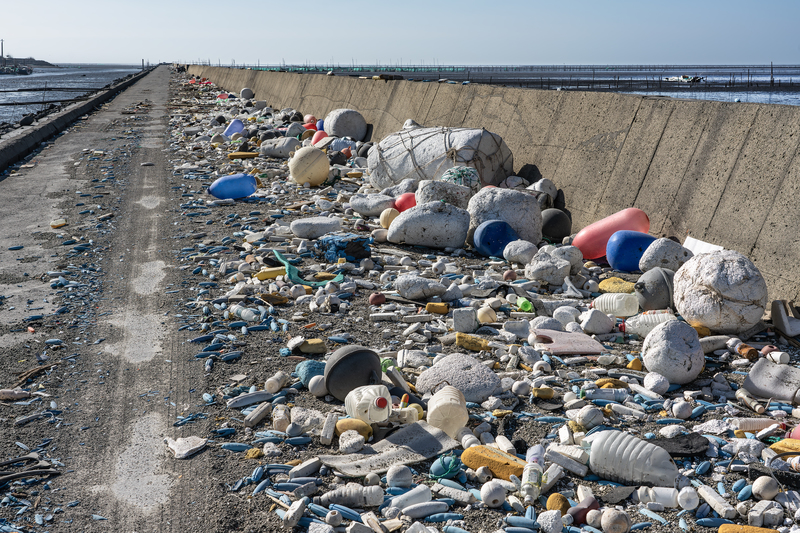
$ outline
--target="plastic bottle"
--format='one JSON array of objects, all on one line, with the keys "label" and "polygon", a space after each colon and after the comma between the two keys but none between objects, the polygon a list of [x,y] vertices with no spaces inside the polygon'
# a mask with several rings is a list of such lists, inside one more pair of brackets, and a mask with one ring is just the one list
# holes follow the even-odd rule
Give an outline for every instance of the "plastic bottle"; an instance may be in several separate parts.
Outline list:
[{"label": "plastic bottle", "polygon": [[280,391],[289,381],[290,377],[283,371],[279,371],[274,375],[265,381],[265,389],[269,392],[274,394]]},{"label": "plastic bottle", "polygon": [[635,334],[643,338],[647,336],[658,324],[673,320],[677,320],[677,317],[669,310],[659,310],[657,311],[646,311],[638,315],[629,318],[619,325],[619,331],[630,334]]},{"label": "plastic bottle", "polygon": [[595,433],[584,438],[583,443],[590,443],[590,465],[592,472],[605,479],[629,485],[648,484],[659,487],[673,487],[679,473],[678,469],[665,449],[642,440],[629,433],[622,431],[606,430]]},{"label": "plastic bottle", "polygon": [[[743,388],[741,388],[736,391],[735,395],[737,400],[758,414],[763,414],[765,411],[765,407],[759,403],[756,399]],[[754,420],[760,420],[759,418]]]},{"label": "plastic bottle", "polygon": [[288,406],[279,404],[274,407],[272,415],[273,429],[280,431],[285,431],[291,422],[290,421],[290,412]]},{"label": "plastic bottle", "polygon": [[662,487],[641,487],[637,490],[637,494],[641,503],[654,502],[659,503],[668,508],[674,508],[679,506],[679,492],[676,488]]},{"label": "plastic bottle", "polygon": [[388,419],[391,413],[391,396],[388,389],[385,385],[366,385],[354,389],[348,393],[345,399],[345,410],[349,416],[360,419],[368,424],[384,422]]},{"label": "plastic bottle", "polygon": [[[737,429],[744,431],[759,431],[767,428],[779,422],[772,418],[737,418],[732,420],[731,419],[731,424]],[[785,428],[785,424],[781,424],[784,428]]]},{"label": "plastic bottle", "polygon": [[480,441],[478,439],[469,428],[463,427],[459,429],[459,430],[455,438],[457,440],[461,443],[463,449],[467,450],[466,449],[470,447],[480,445]]},{"label": "plastic bottle", "polygon": [[633,294],[621,293],[607,293],[598,297],[592,302],[591,307],[597,309],[606,314],[612,314],[618,317],[629,317],[635,315],[639,312],[639,305],[637,297]]},{"label": "plastic bottle", "polygon": [[419,412],[415,407],[408,407],[397,409],[393,409],[389,418],[389,421],[401,425],[413,423],[419,421]]},{"label": "plastic bottle", "polygon": [[387,506],[399,509],[403,509],[411,505],[428,502],[432,500],[432,494],[430,489],[427,485],[421,484],[401,495],[392,498]]},{"label": "plastic bottle", "polygon": [[622,402],[631,395],[628,389],[607,389],[582,389],[580,392],[580,398],[585,398],[591,400],[607,400],[611,401]]},{"label": "plastic bottle", "polygon": [[447,385],[434,394],[428,402],[427,423],[445,431],[451,438],[455,438],[458,433],[459,429],[465,426],[469,419],[469,414],[467,410],[465,398],[462,392],[453,386]]},{"label": "plastic bottle", "polygon": [[530,301],[523,297],[518,297],[515,303],[521,312],[531,312],[533,307]]},{"label": "plastic bottle", "polygon": [[520,494],[523,496],[525,505],[533,505],[533,502],[538,498],[541,493],[541,487],[543,483],[544,448],[540,445],[536,445],[528,449],[526,456],[527,463],[523,470],[522,477],[522,482],[520,490]]},{"label": "plastic bottle", "polygon": [[384,491],[379,485],[367,486],[363,486],[356,483],[348,483],[347,485],[326,493],[322,497],[314,498],[314,502],[325,507],[331,504],[336,504],[355,508],[372,507],[380,505],[383,501]]},{"label": "plastic bottle", "polygon": [[246,321],[251,322],[257,322],[260,318],[260,314],[246,307],[242,306],[237,303],[230,308],[230,312],[236,316]]}]

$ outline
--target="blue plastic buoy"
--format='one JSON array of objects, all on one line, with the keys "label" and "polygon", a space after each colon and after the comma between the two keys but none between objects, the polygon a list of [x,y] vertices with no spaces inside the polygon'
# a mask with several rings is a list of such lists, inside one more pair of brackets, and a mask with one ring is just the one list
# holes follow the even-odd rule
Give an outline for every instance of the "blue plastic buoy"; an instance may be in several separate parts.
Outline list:
[{"label": "blue plastic buoy", "polygon": [[488,257],[502,257],[503,251],[508,243],[520,239],[517,233],[507,222],[500,220],[490,220],[484,222],[477,227],[473,236],[473,240],[476,250],[481,254]]},{"label": "blue plastic buoy", "polygon": [[615,269],[624,272],[631,272],[639,270],[639,262],[644,252],[647,248],[656,238],[648,234],[634,231],[622,230],[613,234],[608,241],[606,248],[606,258],[610,265]]},{"label": "blue plastic buoy", "polygon": [[257,190],[257,185],[255,177],[248,174],[240,173],[221,177],[214,181],[208,188],[209,193],[219,199],[235,199],[249,196]]}]

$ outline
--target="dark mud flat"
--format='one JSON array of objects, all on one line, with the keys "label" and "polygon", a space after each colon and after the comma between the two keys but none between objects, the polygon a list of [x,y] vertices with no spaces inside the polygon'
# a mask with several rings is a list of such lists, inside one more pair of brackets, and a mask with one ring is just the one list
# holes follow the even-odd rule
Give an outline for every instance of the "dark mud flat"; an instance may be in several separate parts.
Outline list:
[{"label": "dark mud flat", "polygon": [[[40,482],[1,489],[0,496],[13,496],[18,501],[0,508],[0,519],[24,531],[92,531],[261,532],[281,529],[274,502],[263,495],[251,496],[253,485],[232,492],[232,486],[260,465],[301,460],[336,452],[338,446],[322,446],[316,437],[306,446],[277,445],[281,455],[253,459],[219,448],[223,442],[251,442],[239,411],[226,409],[219,391],[243,374],[242,384],[260,386],[279,369],[291,373],[301,358],[279,355],[292,336],[320,337],[349,332],[353,343],[376,347],[384,344],[377,326],[369,321],[368,290],[357,290],[347,314],[308,313],[308,307],[276,306],[276,317],[288,320],[286,332],[261,331],[236,337],[244,356],[232,363],[217,362],[209,374],[196,356],[198,345],[186,343],[199,334],[203,311],[185,304],[198,298],[212,268],[187,259],[186,251],[198,241],[211,248],[236,231],[229,217],[255,218],[254,227],[269,224],[269,205],[242,202],[210,209],[208,215],[189,218],[186,204],[205,197],[202,184],[212,179],[189,179],[173,169],[188,157],[171,151],[171,136],[179,134],[187,112],[181,99],[197,95],[161,66],[97,112],[78,123],[28,161],[30,168],[20,168],[0,181],[0,200],[7,223],[0,235],[0,327],[0,388],[13,386],[18,372],[59,363],[24,384],[42,395],[26,406],[4,401],[0,407],[0,460],[28,453],[17,442],[49,459],[62,475]],[[552,433],[552,426],[511,415],[492,422],[492,433],[508,437],[520,453]],[[174,460],[162,439],[196,435],[215,440],[189,460]],[[474,533],[498,529],[503,510],[454,508],[465,515],[464,528]],[[294,396],[293,404],[329,412],[342,404],[316,399],[305,390]],[[554,489],[565,492],[585,483],[601,498],[607,488],[568,474]],[[614,425],[641,435],[661,429],[653,417],[644,424],[616,420]],[[667,526],[655,522],[647,531],[678,531],[677,511],[663,511]],[[430,250],[393,247],[416,261],[436,252]],[[433,483],[426,476],[431,461],[415,464],[415,482]],[[616,344],[608,352],[621,355],[638,351],[638,344]],[[689,425],[728,415],[722,410],[704,412]],[[234,436],[216,438],[211,432],[225,425],[237,429]],[[546,413],[525,399],[513,410]],[[61,272],[66,286],[51,288],[51,272]],[[484,260],[469,256],[456,259],[460,267],[474,265]],[[39,412],[43,417],[18,426],[15,419]],[[69,225],[51,230],[49,221],[64,217]],[[629,507],[631,521],[652,521]],[[180,418],[201,413],[195,421],[175,427]],[[743,474],[719,473],[729,485]],[[716,369],[707,368],[697,381],[712,379]],[[216,403],[207,406],[202,394],[216,394]],[[338,480],[328,474],[319,492]],[[290,320],[299,311],[307,312],[301,321]],[[741,383],[741,376],[729,374],[727,379]],[[456,346],[445,346],[445,353],[460,351]],[[576,366],[568,369],[582,374],[586,367]],[[303,216],[299,213],[286,215],[284,221]],[[45,343],[59,338],[60,346]],[[192,273],[201,265],[207,272]]]}]

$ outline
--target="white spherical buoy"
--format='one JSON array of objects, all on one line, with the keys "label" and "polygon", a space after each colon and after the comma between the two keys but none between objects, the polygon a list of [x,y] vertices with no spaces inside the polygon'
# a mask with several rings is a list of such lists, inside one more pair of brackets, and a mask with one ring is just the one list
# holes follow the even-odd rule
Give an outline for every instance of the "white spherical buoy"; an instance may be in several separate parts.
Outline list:
[{"label": "white spherical buoy", "polygon": [[671,406],[673,416],[680,419],[687,420],[691,415],[693,410],[692,406],[689,402],[683,401],[678,401]]},{"label": "white spherical buoy", "polygon": [[771,476],[761,476],[754,481],[752,488],[752,493],[755,498],[759,500],[772,500],[778,493],[780,489],[776,481]]},{"label": "white spherical buoy", "polygon": [[410,468],[404,465],[393,465],[388,471],[386,475],[387,485],[390,487],[396,487],[405,488],[410,487],[413,482],[413,477]]},{"label": "white spherical buoy", "polygon": [[603,423],[604,415],[600,409],[591,405],[586,405],[578,413],[575,419],[576,422],[588,430],[589,430]]},{"label": "white spherical buoy", "polygon": [[397,209],[393,208],[388,208],[381,212],[379,219],[382,228],[388,229],[392,222],[400,213]]},{"label": "white spherical buoy", "polygon": [[631,525],[630,517],[623,511],[615,509],[608,509],[602,513],[601,524],[602,530],[606,533],[629,533]]},{"label": "white spherical buoy", "polygon": [[325,385],[324,376],[318,375],[311,378],[309,382],[309,391],[316,397],[323,397],[329,393]]},{"label": "white spherical buoy", "polygon": [[329,172],[329,161],[327,156],[322,150],[309,146],[298,149],[288,163],[289,168],[292,179],[297,183],[303,185],[307,183],[311,186],[318,186],[327,180]]},{"label": "white spherical buoy", "polygon": [[380,484],[380,478],[376,473],[372,472],[365,476],[364,485],[367,486],[375,486]]},{"label": "white spherical buoy", "polygon": [[644,387],[660,395],[664,394],[668,391],[670,384],[668,380],[662,375],[656,372],[649,372],[645,377],[643,383]]},{"label": "white spherical buoy", "polygon": [[602,512],[596,509],[594,509],[589,511],[586,515],[586,523],[590,526],[596,528],[601,527]]},{"label": "white spherical buoy", "polygon": [[482,486],[481,491],[481,499],[485,505],[491,508],[496,508],[500,507],[505,503],[506,491],[502,485],[494,481],[489,481]]}]

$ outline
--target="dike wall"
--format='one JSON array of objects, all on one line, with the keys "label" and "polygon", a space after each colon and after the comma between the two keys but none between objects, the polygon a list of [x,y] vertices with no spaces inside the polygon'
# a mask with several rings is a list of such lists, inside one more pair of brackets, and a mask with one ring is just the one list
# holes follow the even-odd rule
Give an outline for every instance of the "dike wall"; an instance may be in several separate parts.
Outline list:
[{"label": "dike wall", "polygon": [[546,177],[565,193],[566,205],[573,217],[573,231],[627,207],[638,207],[650,215],[652,236],[692,237],[738,251],[751,258],[767,280],[770,297],[800,301],[800,205],[800,157],[800,107],[765,104],[729,103],[598,92],[533,90],[477,84],[464,85],[363,79],[348,77],[255,71],[215,67],[187,66],[189,74],[204,76],[231,93],[247,86],[274,108],[292,107],[323,119],[331,109],[350,108],[360,111],[373,128],[374,142],[402,128],[403,121],[410,118],[425,126],[480,127],[501,135],[513,152],[515,173],[527,178]]}]

